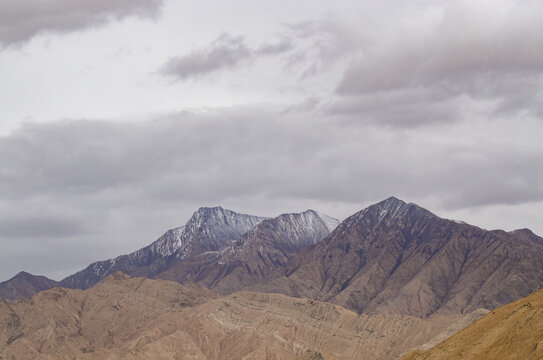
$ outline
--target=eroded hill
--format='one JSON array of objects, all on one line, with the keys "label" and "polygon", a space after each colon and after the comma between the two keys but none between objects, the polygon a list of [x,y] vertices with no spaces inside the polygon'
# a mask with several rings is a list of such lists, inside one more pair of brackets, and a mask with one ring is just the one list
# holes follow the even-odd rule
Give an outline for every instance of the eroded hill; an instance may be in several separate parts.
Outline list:
[{"label": "eroded hill", "polygon": [[543,290],[539,290],[529,296],[496,309],[463,330],[428,351],[415,351],[401,358],[401,360],[476,360],[514,359],[533,360],[543,359]]},{"label": "eroded hill", "polygon": [[292,298],[282,295],[241,292],[224,297],[219,297],[205,288],[195,285],[181,285],[170,281],[133,278],[121,273],[115,273],[92,288],[85,290],[57,288],[45,291],[11,306],[0,301],[0,357],[4,359],[177,359],[288,359],[321,357],[326,359],[391,359],[419,344],[425,343],[453,320],[448,317],[421,319],[400,315],[360,315],[335,305],[311,300]]}]

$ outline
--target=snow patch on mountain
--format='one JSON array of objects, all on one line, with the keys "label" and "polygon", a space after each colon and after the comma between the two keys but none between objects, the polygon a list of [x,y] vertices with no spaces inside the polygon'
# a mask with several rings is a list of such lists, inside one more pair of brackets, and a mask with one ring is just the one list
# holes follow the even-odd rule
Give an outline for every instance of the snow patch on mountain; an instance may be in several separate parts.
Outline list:
[{"label": "snow patch on mountain", "polygon": [[152,264],[156,261],[170,256],[174,256],[180,259],[184,259],[195,253],[208,253],[220,251],[229,246],[240,237],[252,229],[266,218],[238,213],[218,207],[204,207],[197,210],[189,220],[186,225],[169,230],[148,246],[126,255],[122,255],[115,258],[90,264],[86,269],[68,277],[61,282],[67,287],[88,288],[106,276],[117,270],[129,273]]},{"label": "snow patch on mountain", "polygon": [[327,227],[329,232],[331,232],[336,229],[340,222],[339,220],[322,213],[315,211],[316,213],[324,223],[326,227]]},{"label": "snow patch on mountain", "polygon": [[[256,252],[262,257],[264,251],[268,251],[273,247],[275,251],[279,251],[286,254],[296,252],[302,248],[315,244],[330,233],[339,224],[338,220],[312,210],[308,210],[300,213],[290,213],[279,215],[278,217],[266,220],[259,224],[252,230],[243,236],[233,245],[225,249],[221,258],[218,264],[225,264],[237,260],[244,261],[251,256],[250,254]],[[261,246],[263,242],[267,242],[265,246]]]}]

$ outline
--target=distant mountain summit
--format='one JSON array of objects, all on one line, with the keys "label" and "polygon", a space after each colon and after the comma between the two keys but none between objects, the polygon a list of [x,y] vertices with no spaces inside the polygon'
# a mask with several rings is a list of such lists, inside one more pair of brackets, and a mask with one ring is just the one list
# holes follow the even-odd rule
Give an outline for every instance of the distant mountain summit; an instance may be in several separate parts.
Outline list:
[{"label": "distant mountain summit", "polygon": [[236,242],[224,249],[218,257],[212,258],[201,256],[194,260],[174,263],[165,271],[158,276],[161,278],[173,280],[180,282],[192,281],[203,284],[220,293],[229,293],[267,280],[291,258],[303,248],[317,243],[339,224],[338,220],[312,210],[308,210],[301,213],[284,214],[277,217],[264,220],[242,236],[238,238]]},{"label": "distant mountain summit", "polygon": [[157,240],[146,247],[127,255],[122,255],[113,259],[93,263],[83,270],[62,280],[61,284],[67,287],[85,289],[92,286],[105,277],[116,271],[121,271],[131,274],[137,273],[151,277],[165,269],[172,257],[182,260],[206,252],[217,252],[230,245],[242,235],[250,230],[266,218],[238,213],[218,207],[203,207],[198,209],[184,226],[169,230]]},{"label": "distant mountain summit", "polygon": [[59,283],[46,277],[33,275],[26,272],[22,271],[10,279],[0,283],[0,298],[9,299],[13,300],[31,296],[37,292],[59,286]]},{"label": "distant mountain summit", "polygon": [[392,197],[359,212],[346,219],[328,236],[316,245],[303,249],[285,265],[282,275],[256,288],[259,290],[333,302],[361,313],[396,313],[425,317],[437,312],[444,313],[465,313],[481,308],[492,309],[527,295],[543,286],[543,246],[540,238],[529,234],[507,233],[501,230],[487,231],[477,227],[441,218],[419,206]]},{"label": "distant mountain summit", "polygon": [[275,218],[268,218],[237,213],[220,207],[202,207],[195,212],[185,225],[168,231],[153,243],[135,252],[108,260],[93,263],[83,270],[62,280],[62,286],[84,289],[91,287],[105,277],[116,271],[122,271],[128,274],[152,278],[157,277],[176,281],[180,283],[198,282],[224,293],[228,293],[263,281],[302,248],[317,243],[339,224],[338,220],[312,210],[297,214],[285,214]]}]

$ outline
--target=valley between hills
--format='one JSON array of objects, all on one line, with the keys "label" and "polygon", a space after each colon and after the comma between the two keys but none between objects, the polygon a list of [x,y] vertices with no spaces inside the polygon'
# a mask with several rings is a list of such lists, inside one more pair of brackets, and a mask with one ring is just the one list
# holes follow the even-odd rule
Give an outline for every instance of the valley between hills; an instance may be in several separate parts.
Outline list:
[{"label": "valley between hills", "polygon": [[342,222],[313,210],[270,218],[241,214],[219,207],[198,209],[185,225],[170,230],[150,245],[132,253],[96,263],[58,282],[23,272],[0,285],[0,359],[383,359],[495,359],[542,359],[543,325],[538,319],[543,307],[539,290],[543,285],[543,239],[525,228],[509,232],[499,230],[488,231],[475,226],[442,218],[421,207],[392,197],[353,214]]}]

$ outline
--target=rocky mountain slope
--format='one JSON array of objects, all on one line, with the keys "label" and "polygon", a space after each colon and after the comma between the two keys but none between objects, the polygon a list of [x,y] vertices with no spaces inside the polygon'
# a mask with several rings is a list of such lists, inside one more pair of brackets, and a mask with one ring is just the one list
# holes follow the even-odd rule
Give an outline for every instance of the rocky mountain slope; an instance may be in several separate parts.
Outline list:
[{"label": "rocky mountain slope", "polygon": [[6,281],[0,283],[0,298],[7,299],[19,299],[25,297],[31,296],[37,292],[59,286],[59,283],[44,276],[38,276],[25,272],[19,272],[16,276]]},{"label": "rocky mountain slope", "polygon": [[424,343],[454,319],[449,317],[422,319],[399,315],[360,315],[335,305],[310,300],[291,298],[282,295],[241,292],[220,298],[205,288],[194,284],[184,285],[169,281],[130,277],[121,273],[115,273],[88,290],[57,288],[45,291],[11,305],[0,300],[0,358],[8,360],[23,359],[147,359],[164,360],[203,359],[340,359],[392,359],[416,345]]},{"label": "rocky mountain slope", "polygon": [[539,290],[529,296],[496,309],[460,332],[428,351],[415,351],[401,358],[401,360],[474,360],[514,359],[533,360],[543,359],[543,290]]},{"label": "rocky mountain slope", "polygon": [[177,261],[170,264],[169,268],[159,275],[160,278],[174,280],[179,282],[192,281],[202,284],[220,293],[227,294],[267,280],[290,259],[302,249],[315,244],[327,235],[339,224],[338,220],[316,212],[311,209],[301,213],[289,214],[284,214],[274,218],[264,220],[253,229],[242,236],[233,244],[222,251],[219,257],[200,256],[188,261]]},{"label": "rocky mountain slope", "polygon": [[487,231],[471,225],[441,218],[414,204],[408,204],[393,197],[365,209],[346,219],[327,237],[316,245],[304,249],[285,265],[283,275],[253,289],[281,293],[293,296],[332,302],[361,313],[393,313],[424,317],[437,313],[468,313],[480,308],[492,309],[525,296],[543,286],[543,247],[542,239],[525,231],[507,233],[501,230]]},{"label": "rocky mountain slope", "polygon": [[180,227],[170,230],[150,245],[132,253],[108,260],[95,262],[83,270],[62,280],[61,284],[66,287],[84,289],[88,288],[115,271],[122,271],[126,273],[143,275],[151,278],[164,270],[173,259],[182,260],[202,254],[216,253],[231,245],[240,237],[252,229],[265,218],[251,215],[241,214],[219,207],[201,208],[194,213],[185,226]]}]

